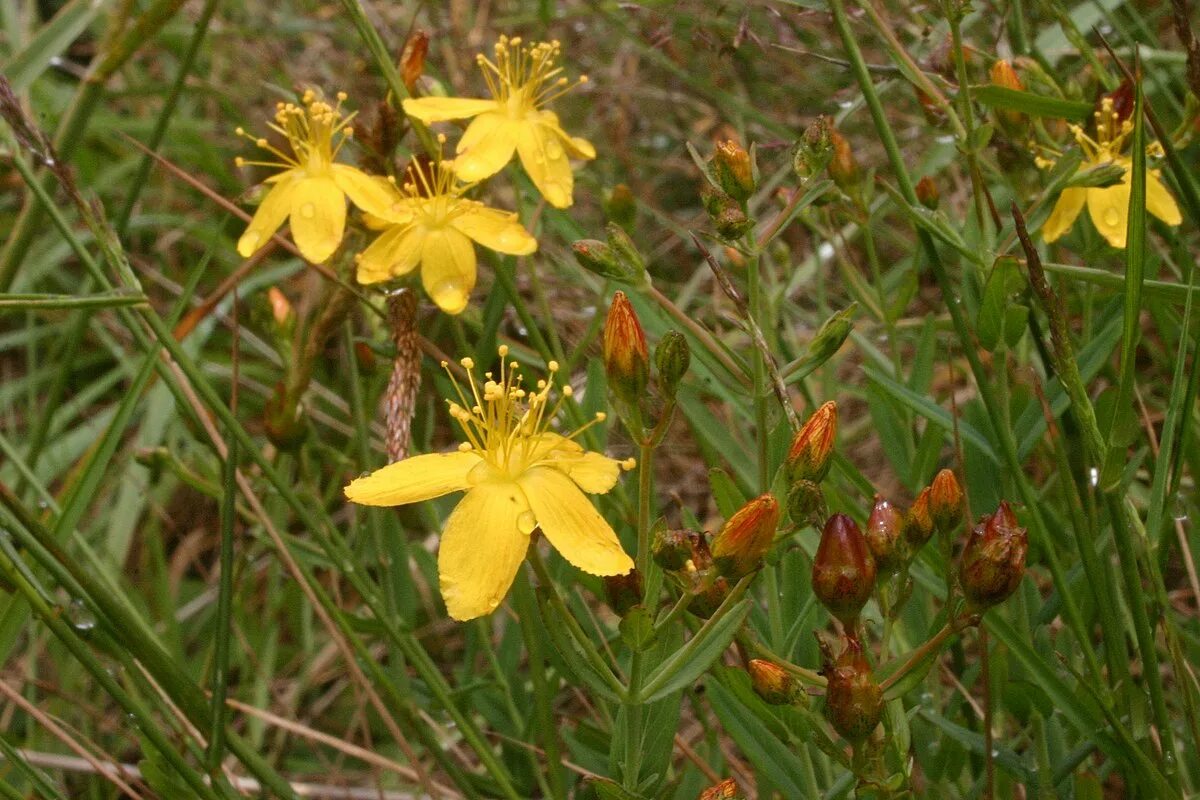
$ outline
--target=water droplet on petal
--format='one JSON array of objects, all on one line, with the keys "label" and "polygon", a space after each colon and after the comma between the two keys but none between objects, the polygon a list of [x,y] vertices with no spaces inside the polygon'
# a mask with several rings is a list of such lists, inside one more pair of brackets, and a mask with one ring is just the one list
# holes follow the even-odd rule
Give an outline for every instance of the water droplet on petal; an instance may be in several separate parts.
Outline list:
[{"label": "water droplet on petal", "polygon": [[315,216],[315,206],[311,203],[305,203],[299,208],[300,214],[303,218],[310,219]]},{"label": "water droplet on petal", "polygon": [[452,278],[441,280],[430,288],[430,294],[438,305],[451,313],[455,313],[465,305],[466,293],[462,282],[457,279]]},{"label": "water droplet on petal", "polygon": [[552,140],[548,141],[545,148],[547,157],[552,160],[555,160],[559,158],[563,155],[563,149],[560,143],[556,140]]},{"label": "water droplet on petal", "polygon": [[1103,216],[1104,223],[1109,226],[1115,226],[1119,224],[1120,220],[1120,213],[1115,208],[1111,208],[1106,209]]},{"label": "water droplet on petal", "polygon": [[517,521],[518,528],[522,533],[527,535],[531,534],[537,524],[536,518],[532,511],[526,510],[519,515]]},{"label": "water droplet on petal", "polygon": [[243,236],[246,246],[253,248],[257,247],[261,238],[258,233],[248,232]]},{"label": "water droplet on petal", "polygon": [[500,602],[500,597],[494,596],[489,598],[487,602],[487,606],[489,610],[493,610],[497,608]]}]

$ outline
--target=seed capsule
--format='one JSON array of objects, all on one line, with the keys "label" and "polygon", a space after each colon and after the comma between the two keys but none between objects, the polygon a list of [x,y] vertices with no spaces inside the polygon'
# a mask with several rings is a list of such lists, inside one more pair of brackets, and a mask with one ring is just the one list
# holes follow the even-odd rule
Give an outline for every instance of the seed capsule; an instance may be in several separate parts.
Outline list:
[{"label": "seed capsule", "polygon": [[977,611],[982,611],[1005,600],[1016,590],[1024,574],[1028,547],[1027,531],[1020,527],[1015,515],[1007,502],[1002,501],[998,509],[974,527],[963,550],[959,567],[959,581],[969,605]]},{"label": "seed capsule", "polygon": [[690,366],[690,346],[685,336],[677,330],[668,330],[664,335],[655,349],[654,358],[658,378],[658,385],[663,395],[668,398],[674,398],[680,382]]},{"label": "seed capsule", "polygon": [[835,660],[829,645],[823,638],[820,642],[824,662],[823,673],[827,680],[824,712],[827,719],[835,730],[850,742],[857,744],[871,734],[880,722],[883,708],[882,689],[876,681],[859,643],[853,639],[846,640],[846,647]]},{"label": "seed capsule", "polygon": [[862,608],[872,593],[877,573],[875,560],[864,536],[853,520],[844,514],[833,514],[825,526],[812,566],[812,585],[814,593],[827,610],[840,621],[848,631],[852,631]]}]

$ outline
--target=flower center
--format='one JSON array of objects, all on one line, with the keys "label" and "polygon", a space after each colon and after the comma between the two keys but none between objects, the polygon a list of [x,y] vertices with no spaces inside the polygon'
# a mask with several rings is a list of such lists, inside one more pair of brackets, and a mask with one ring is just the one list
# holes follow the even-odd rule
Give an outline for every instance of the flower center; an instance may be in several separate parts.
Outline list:
[{"label": "flower center", "polygon": [[1086,135],[1080,126],[1072,126],[1071,130],[1089,162],[1096,163],[1111,161],[1120,155],[1126,140],[1131,133],[1133,126],[1130,120],[1121,120],[1111,97],[1104,97],[1101,102],[1101,108],[1094,113],[1096,136],[1094,140]]},{"label": "flower center", "polygon": [[352,137],[354,132],[350,124],[355,114],[342,115],[341,106],[347,95],[343,92],[338,92],[336,104],[331,105],[319,97],[313,90],[309,89],[302,95],[301,104],[279,102],[273,122],[267,126],[286,139],[290,153],[281,150],[270,144],[266,138],[249,136],[241,127],[237,129],[238,135],[251,139],[259,147],[274,155],[279,161],[249,161],[241,158],[235,159],[238,166],[252,164],[283,169],[303,169],[310,178],[327,176],[334,160],[346,140]]},{"label": "flower center", "polygon": [[[550,457],[557,448],[547,437],[565,399],[573,396],[572,386],[564,384],[559,391],[557,400],[552,403],[553,377],[559,367],[556,361],[549,362],[547,378],[538,380],[534,389],[524,389],[519,362],[506,360],[510,349],[504,344],[497,349],[500,360],[499,375],[487,371],[482,382],[477,381],[472,371],[476,367],[472,358],[464,358],[460,362],[467,372],[466,392],[443,361],[459,400],[447,400],[450,415],[458,422],[466,438],[459,450],[478,453],[489,469],[480,478],[499,477],[514,479],[531,466]],[[598,412],[592,420],[563,437],[568,440],[575,438],[592,425],[605,419],[604,412]]]},{"label": "flower center", "polygon": [[[459,182],[453,169],[453,161],[443,160],[439,153],[435,160],[422,158],[414,160],[405,171],[405,182],[401,188],[405,196],[411,201],[422,226],[429,228],[441,228],[468,209],[473,201],[461,199],[461,194],[468,186]],[[439,143],[444,142],[445,136],[439,133]]]},{"label": "flower center", "polygon": [[518,120],[574,88],[588,82],[587,75],[581,76],[574,84],[562,74],[563,69],[555,64],[561,52],[561,44],[557,41],[523,44],[521,37],[501,36],[494,46],[494,61],[479,53],[476,58],[493,97],[501,104],[510,119]]}]

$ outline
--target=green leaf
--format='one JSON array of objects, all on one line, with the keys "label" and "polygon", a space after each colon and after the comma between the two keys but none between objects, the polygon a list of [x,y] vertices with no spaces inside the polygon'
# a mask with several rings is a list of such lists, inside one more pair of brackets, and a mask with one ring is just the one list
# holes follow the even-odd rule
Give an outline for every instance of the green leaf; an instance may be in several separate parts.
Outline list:
[{"label": "green leaf", "polygon": [[972,87],[971,92],[973,99],[994,109],[1017,111],[1031,116],[1061,118],[1077,121],[1082,121],[1088,118],[1093,110],[1093,104],[1038,95],[1027,91],[1011,89],[988,84]]},{"label": "green leaf", "polygon": [[107,3],[103,0],[72,0],[60,8],[53,18],[43,25],[23,49],[15,53],[0,67],[0,71],[9,81],[15,93],[20,93],[27,89],[55,58],[61,57],[70,45],[88,26]]},{"label": "green leaf", "polygon": [[581,647],[575,642],[573,634],[569,631],[567,623],[558,612],[556,604],[550,601],[548,588],[539,587],[536,592],[538,602],[548,633],[553,652],[558,656],[567,675],[585,684],[602,697],[613,702],[621,701],[615,690],[616,678],[610,671],[605,675],[585,657]]},{"label": "green leaf", "polygon": [[1002,341],[1011,346],[1021,337],[1028,314],[1028,307],[1016,302],[1027,284],[1015,258],[1003,257],[996,260],[986,282],[977,318],[977,334],[980,342],[988,351],[994,351]]},{"label": "green leaf", "polygon": [[714,500],[721,515],[727,519],[745,504],[746,500],[745,496],[726,472],[718,467],[714,467],[709,470],[709,478]]},{"label": "green leaf", "polygon": [[[709,682],[707,694],[712,707],[724,729],[754,766],[758,773],[769,780],[786,798],[803,798],[811,796],[798,781],[805,771],[804,765],[789,745],[786,736],[780,736],[782,726],[776,721],[774,725],[766,725],[759,716],[772,713],[760,707],[757,714],[749,707],[740,703],[734,694],[719,680]],[[727,680],[737,680],[740,676],[726,675]]]},{"label": "green leaf", "polygon": [[639,605],[630,610],[621,620],[619,624],[619,629],[622,639],[631,650],[638,652],[644,651],[655,642],[656,637],[652,615],[645,607]]},{"label": "green leaf", "polygon": [[731,593],[718,610],[683,647],[678,650],[649,675],[643,687],[643,702],[650,703],[690,684],[710,667],[731,643],[753,605],[752,600],[744,599],[734,602],[736,593]]}]

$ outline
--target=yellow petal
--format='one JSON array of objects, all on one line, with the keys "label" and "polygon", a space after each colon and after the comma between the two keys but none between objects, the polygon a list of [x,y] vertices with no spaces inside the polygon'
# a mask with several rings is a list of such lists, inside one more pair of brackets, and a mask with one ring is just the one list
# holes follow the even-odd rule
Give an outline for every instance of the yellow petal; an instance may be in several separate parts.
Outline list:
[{"label": "yellow petal", "polygon": [[293,172],[289,171],[282,174],[280,181],[276,183],[263,199],[245,231],[238,241],[237,250],[242,257],[248,258],[269,240],[271,236],[282,224],[292,209],[292,195],[298,182]]},{"label": "yellow petal", "polygon": [[425,97],[416,99],[404,99],[402,105],[406,114],[428,124],[441,121],[466,118],[497,109],[498,103],[491,99],[477,99],[442,97]]},{"label": "yellow petal", "polygon": [[365,173],[353,167],[342,164],[333,164],[332,168],[334,181],[356,207],[367,213],[384,218],[389,218],[396,203],[404,199],[399,191],[388,181]]},{"label": "yellow petal", "polygon": [[418,225],[398,226],[391,227],[375,239],[373,243],[358,256],[356,275],[358,283],[365,285],[376,283],[399,277],[411,271],[420,261],[425,235],[424,228]]},{"label": "yellow petal", "polygon": [[505,596],[525,556],[530,539],[529,534],[521,531],[520,517],[528,511],[528,505],[521,489],[512,481],[486,481],[472,486],[447,520],[439,546],[438,561],[441,592],[450,616],[462,622],[493,612]]},{"label": "yellow petal", "polygon": [[586,572],[597,575],[615,575],[627,573],[633,566],[632,560],[622,549],[615,532],[582,492],[566,474],[550,466],[536,466],[524,472],[518,481],[524,492],[538,524],[552,545],[571,563]]},{"label": "yellow petal", "polygon": [[562,127],[556,113],[546,110],[541,113],[541,119],[544,124],[553,129],[559,136],[570,157],[578,159],[589,160],[596,158],[595,149],[589,141],[581,137],[575,137],[568,135]]},{"label": "yellow petal", "polygon": [[1180,211],[1170,191],[1161,180],[1161,172],[1157,170],[1147,171],[1146,190],[1146,207],[1149,212],[1167,224],[1174,226],[1181,224],[1182,220]]},{"label": "yellow petal", "polygon": [[422,245],[421,270],[422,280],[428,294],[443,311],[450,314],[458,314],[465,308],[476,279],[476,259],[473,245],[468,237],[453,228],[446,227],[428,232]]},{"label": "yellow petal", "polygon": [[608,493],[615,485],[621,472],[621,462],[596,452],[586,451],[576,455],[562,457],[552,463],[567,474],[583,491],[594,494]]},{"label": "yellow petal", "polygon": [[366,476],[353,481],[343,490],[347,499],[358,504],[374,506],[395,506],[431,499],[470,487],[467,476],[471,469],[481,463],[481,458],[473,452],[449,452],[418,455],[388,465]]},{"label": "yellow petal", "polygon": [[454,228],[484,246],[499,252],[515,255],[527,255],[537,250],[537,241],[521,224],[516,214],[490,208],[478,203],[471,203],[468,210],[455,217],[451,223]]},{"label": "yellow petal", "polygon": [[1126,244],[1129,211],[1131,170],[1127,169],[1123,181],[1108,187],[1087,189],[1087,203],[1089,214],[1095,226],[1104,238],[1115,248],[1124,248]]},{"label": "yellow petal", "polygon": [[1062,191],[1050,216],[1043,225],[1041,230],[1045,242],[1052,242],[1056,240],[1069,230],[1086,202],[1087,190],[1082,188],[1067,188]]},{"label": "yellow petal", "polygon": [[504,113],[488,112],[479,115],[468,126],[457,146],[453,169],[461,179],[468,182],[480,181],[500,171],[513,156],[521,130],[521,125],[511,122]]},{"label": "yellow petal", "polygon": [[566,151],[555,129],[540,122],[529,122],[521,125],[521,135],[518,141],[517,148],[522,164],[539,191],[552,206],[559,208],[568,208],[573,202],[573,176]]},{"label": "yellow petal", "polygon": [[331,178],[307,178],[297,182],[292,194],[290,219],[293,238],[302,255],[312,263],[322,263],[332,255],[341,242],[345,228],[346,210],[345,194]]}]

